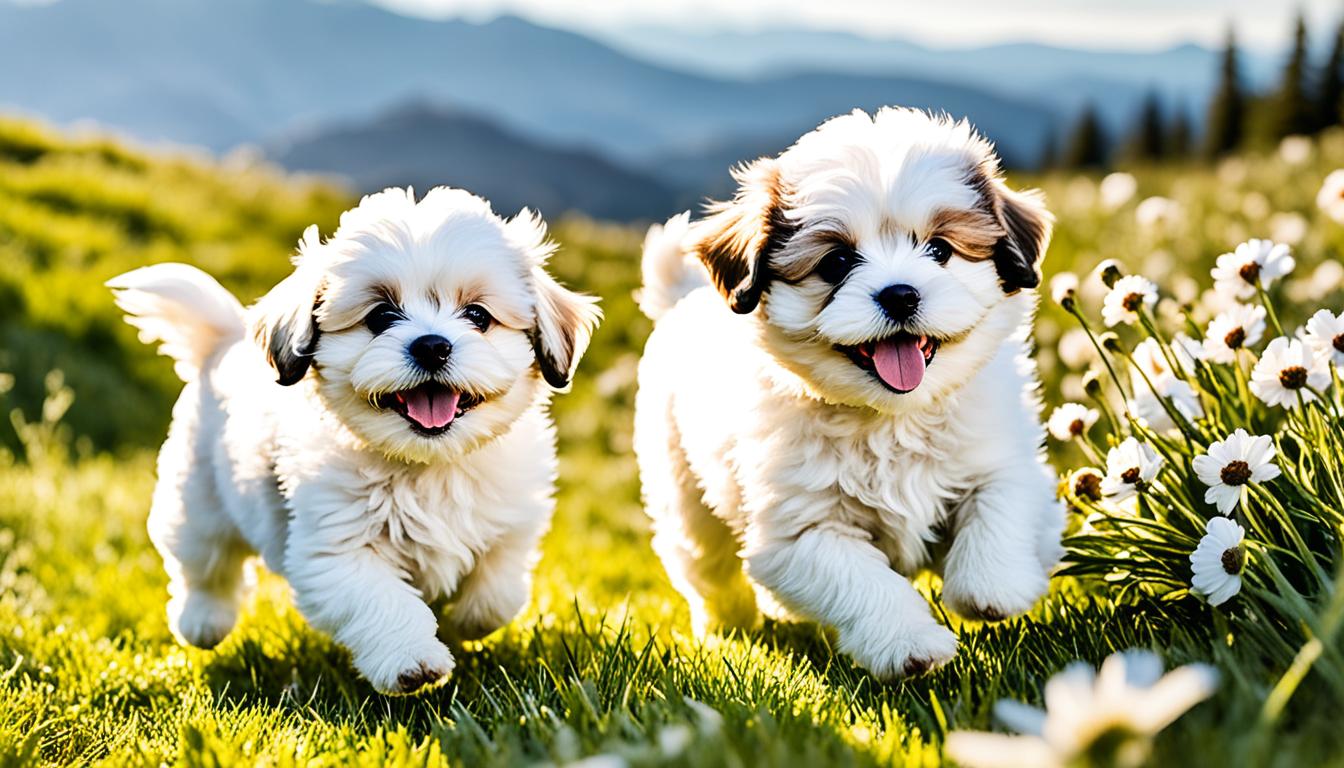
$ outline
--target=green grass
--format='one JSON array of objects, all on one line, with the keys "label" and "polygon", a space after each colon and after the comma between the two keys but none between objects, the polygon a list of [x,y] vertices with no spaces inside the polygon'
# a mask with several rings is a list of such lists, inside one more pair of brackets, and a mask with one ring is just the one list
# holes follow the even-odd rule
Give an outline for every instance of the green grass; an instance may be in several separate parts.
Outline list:
[{"label": "green grass", "polygon": [[[380,697],[355,675],[347,654],[300,619],[281,580],[266,574],[236,631],[212,653],[182,648],[169,636],[164,619],[165,577],[145,532],[155,441],[162,434],[175,387],[168,362],[151,356],[117,321],[101,280],[147,260],[185,260],[207,266],[244,297],[253,297],[285,270],[285,252],[310,220],[328,228],[346,200],[340,193],[258,169],[222,167],[191,158],[149,158],[104,142],[70,142],[28,125],[0,123],[0,200],[0,243],[0,297],[22,297],[0,316],[0,368],[15,376],[8,404],[26,413],[25,440],[5,435],[12,451],[0,454],[0,766],[34,764],[560,764],[599,754],[632,765],[937,765],[947,730],[991,727],[990,706],[1001,697],[1040,703],[1044,681],[1075,658],[1097,663],[1112,651],[1134,647],[1159,650],[1171,665],[1204,659],[1223,670],[1222,690],[1159,737],[1153,764],[1342,765],[1337,703],[1308,676],[1265,754],[1248,751],[1261,701],[1280,673],[1228,642],[1214,617],[1154,601],[1111,602],[1112,592],[1063,579],[1030,616],[997,625],[951,623],[961,634],[961,652],[950,665],[924,678],[881,685],[832,651],[831,638],[817,627],[769,624],[758,632],[697,642],[651,548],[630,450],[635,361],[649,327],[631,300],[640,232],[571,220],[561,224],[555,270],[564,281],[602,295],[607,315],[571,392],[556,401],[562,461],[558,506],[529,609],[506,629],[459,652],[459,665],[448,685],[419,697]],[[1344,136],[1324,142],[1310,171],[1292,170],[1273,158],[1250,158],[1236,183],[1204,170],[1153,171],[1140,179],[1144,194],[1170,193],[1188,206],[1183,229],[1158,238],[1134,225],[1133,203],[1109,215],[1084,202],[1083,179],[1044,179],[1062,221],[1050,268],[1087,267],[1105,257],[1122,257],[1136,269],[1179,271],[1204,281],[1212,258],[1264,223],[1220,201],[1260,190],[1277,210],[1299,211],[1311,219],[1301,270],[1338,255],[1340,229],[1314,214],[1310,201],[1324,172],[1344,162]],[[1060,312],[1046,309],[1039,335],[1049,400],[1075,376],[1050,349],[1064,326]],[[62,428],[38,416],[49,367],[63,368],[76,399]],[[936,579],[919,585],[936,598]]]},{"label": "green grass", "polygon": [[[0,481],[0,549],[8,551],[0,567],[0,627],[0,760],[26,753],[52,763],[123,762],[345,761],[359,754],[375,763],[397,753],[419,762],[438,752],[463,765],[567,760],[596,753],[622,754],[633,764],[739,765],[930,764],[937,761],[939,739],[949,726],[985,726],[988,705],[1000,697],[1034,697],[1046,677],[1074,658],[1098,660],[1116,648],[1168,646],[1161,621],[1134,609],[1112,609],[1076,594],[1057,593],[1030,618],[999,626],[963,628],[963,649],[954,663],[926,679],[883,686],[832,653],[826,636],[814,627],[779,626],[699,645],[688,637],[686,610],[667,585],[651,549],[633,491],[584,486],[580,467],[567,463],[559,513],[543,559],[534,606],[508,629],[465,650],[449,686],[414,698],[381,698],[356,677],[344,652],[302,623],[278,578],[262,577],[257,599],[234,634],[213,653],[180,648],[170,637],[163,618],[164,576],[144,531],[144,505],[152,484],[152,462],[144,455],[121,461],[104,458],[8,467]],[[1174,663],[1204,655],[1187,648],[1168,655]],[[609,513],[597,518],[590,508],[600,503]],[[628,479],[629,467],[605,466]]]}]

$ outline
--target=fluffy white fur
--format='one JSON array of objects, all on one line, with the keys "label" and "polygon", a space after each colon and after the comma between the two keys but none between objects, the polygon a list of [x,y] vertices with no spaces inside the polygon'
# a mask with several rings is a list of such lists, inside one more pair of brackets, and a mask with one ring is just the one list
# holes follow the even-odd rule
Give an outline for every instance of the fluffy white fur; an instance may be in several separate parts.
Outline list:
[{"label": "fluffy white fur", "polygon": [[[408,692],[446,677],[455,663],[444,639],[479,637],[507,623],[527,602],[537,546],[551,519],[555,456],[545,380],[563,386],[600,315],[592,300],[561,288],[543,269],[552,248],[541,221],[527,211],[505,222],[482,200],[460,190],[438,188],[417,203],[411,190],[390,190],[364,198],[325,243],[311,227],[300,244],[294,272],[245,314],[239,303],[211,278],[190,266],[167,264],[135,270],[108,283],[145,341],[158,341],[185,381],[161,455],[148,528],[170,576],[169,626],[182,641],[208,649],[233,628],[245,590],[244,564],[253,554],[288,580],[301,613],[351,651],[357,669],[382,692]],[[380,397],[432,381],[483,400],[436,435],[418,433],[407,419],[380,405]],[[429,374],[407,354],[411,340],[432,332],[453,344],[446,368]],[[371,309],[384,300],[396,304],[404,318],[377,335],[364,324]],[[496,321],[483,332],[462,316],[468,303],[485,307]]]},{"label": "fluffy white fur", "polygon": [[[962,615],[993,620],[1026,611],[1043,592],[1058,556],[1063,514],[1041,452],[1043,436],[1027,334],[1035,305],[1036,264],[1047,243],[1051,219],[1035,194],[1014,192],[1003,184],[992,148],[967,125],[909,110],[885,109],[871,117],[861,111],[826,122],[777,158],[765,158],[739,171],[740,194],[696,222],[683,215],[651,229],[645,245],[641,307],[657,321],[639,370],[635,444],[655,546],[675,586],[689,601],[696,630],[753,626],[761,614],[816,620],[837,630],[840,647],[871,672],[885,679],[924,671],[954,656],[957,637],[938,623],[906,577],[929,566],[942,572],[944,603]],[[880,339],[900,330],[942,341],[920,386],[905,395],[889,390],[835,347]],[[896,282],[914,286],[922,296],[919,313],[906,324],[893,323],[876,303],[875,293]],[[838,240],[849,244],[863,259],[838,286],[812,272]],[[929,257],[926,244],[937,235],[958,246],[946,266]]]}]

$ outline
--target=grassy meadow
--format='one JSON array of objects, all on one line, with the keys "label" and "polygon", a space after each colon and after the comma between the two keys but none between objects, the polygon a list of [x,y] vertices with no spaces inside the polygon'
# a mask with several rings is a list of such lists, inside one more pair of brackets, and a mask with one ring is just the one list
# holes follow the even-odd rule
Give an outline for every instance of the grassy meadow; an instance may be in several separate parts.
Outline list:
[{"label": "grassy meadow", "polygon": [[[938,765],[950,730],[992,728],[992,704],[1005,697],[1039,705],[1046,680],[1077,658],[1094,664],[1118,649],[1145,648],[1161,652],[1168,666],[1205,660],[1221,671],[1220,691],[1156,738],[1154,765],[1344,765],[1338,692],[1309,669],[1278,719],[1265,719],[1263,703],[1290,665],[1236,640],[1221,609],[1123,580],[1060,578],[1031,615],[993,626],[949,620],[962,637],[957,659],[927,677],[880,685],[835,652],[817,627],[769,624],[758,632],[695,642],[686,613],[650,547],[630,446],[635,364],[649,326],[632,301],[642,231],[576,220],[552,222],[562,248],[553,265],[563,282],[602,295],[606,315],[570,392],[555,401],[562,468],[557,512],[528,610],[508,628],[466,649],[449,684],[422,696],[383,698],[355,676],[346,654],[300,619],[281,580],[265,574],[238,628],[212,653],[177,646],[165,624],[166,578],[145,531],[156,450],[179,385],[166,358],[155,357],[118,318],[102,281],[135,265],[170,260],[199,264],[247,301],[287,272],[289,250],[308,223],[330,232],[349,196],[318,181],[283,177],[247,158],[154,157],[99,139],[62,137],[31,124],[0,120],[0,408],[13,415],[0,436],[0,764],[496,765],[582,763],[589,766]],[[1340,310],[1344,230],[1315,207],[1325,174],[1344,165],[1344,132],[1305,146],[1227,160],[1213,168],[1139,169],[1130,195],[1121,181],[1064,175],[1014,181],[1042,185],[1060,222],[1045,270],[1087,272],[1107,258],[1161,283],[1167,312],[1186,302],[1199,323],[1213,260],[1250,236],[1291,241],[1298,259],[1294,279],[1274,288],[1284,327],[1296,327],[1320,306]],[[1069,315],[1045,299],[1037,332],[1047,402],[1083,399],[1083,371],[1091,362]],[[1078,448],[1051,443],[1061,473],[1085,460]],[[1091,276],[1077,294],[1094,314],[1104,290]],[[1328,663],[1342,652],[1332,640],[1321,652]],[[936,597],[939,584],[930,577],[919,586]]]}]

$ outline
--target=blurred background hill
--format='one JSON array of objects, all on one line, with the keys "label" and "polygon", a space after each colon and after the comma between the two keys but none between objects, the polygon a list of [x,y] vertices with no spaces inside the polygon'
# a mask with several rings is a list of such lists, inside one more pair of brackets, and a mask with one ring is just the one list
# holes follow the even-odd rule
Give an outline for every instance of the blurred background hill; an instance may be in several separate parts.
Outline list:
[{"label": "blurred background hill", "polygon": [[301,229],[315,222],[327,233],[359,193],[392,185],[457,185],[486,196],[505,215],[530,205],[554,223],[565,246],[560,264],[576,284],[605,291],[611,339],[594,343],[594,370],[628,375],[645,325],[630,303],[641,224],[728,193],[732,163],[780,150],[828,114],[892,103],[912,104],[967,117],[998,143],[1018,182],[1044,185],[1062,221],[1051,256],[1063,268],[1086,268],[1104,257],[1137,258],[1123,246],[1148,248],[1153,222],[1102,234],[1070,206],[1088,198],[1073,181],[1118,168],[1139,170],[1146,187],[1127,194],[1179,202],[1143,207],[1143,218],[1171,219],[1182,208],[1186,230],[1170,230],[1151,267],[1204,260],[1246,236],[1273,234],[1284,222],[1229,220],[1222,229],[1238,233],[1210,240],[1195,225],[1227,215],[1213,193],[1230,158],[1273,155],[1281,147],[1299,147],[1292,162],[1267,163],[1274,210],[1302,210],[1321,174],[1289,178],[1313,162],[1306,134],[1327,132],[1338,123],[1344,91],[1344,38],[1333,23],[1322,32],[1283,13],[1285,48],[1178,44],[1146,51],[1048,44],[936,45],[816,28],[686,32],[670,26],[615,25],[586,34],[505,15],[483,20],[408,16],[355,0],[152,0],[0,1],[0,372],[13,373],[11,401],[29,415],[41,411],[48,370],[61,370],[79,397],[66,421],[93,448],[150,445],[161,436],[178,381],[120,321],[101,282],[136,265],[169,260],[199,264],[249,302],[282,277]]},{"label": "blurred background hill", "polygon": [[[901,103],[967,117],[996,142],[1010,167],[1032,170],[1067,160],[1081,165],[1098,162],[1074,140],[1081,127],[1107,139],[1117,153],[1147,108],[1159,111],[1164,131],[1202,137],[1220,88],[1223,50],[1192,42],[1124,49],[1018,42],[936,45],[902,37],[783,24],[748,31],[626,24],[576,31],[505,14],[486,19],[406,15],[356,0],[44,0],[0,0],[0,107],[63,124],[90,122],[142,142],[197,146],[217,153],[253,145],[290,170],[329,173],[359,192],[395,183],[452,183],[495,197],[508,210],[527,200],[551,216],[571,209],[609,220],[658,218],[728,189],[728,165],[782,148],[821,119],[851,109]],[[1239,53],[1236,70],[1240,87],[1256,94],[1277,88],[1288,51],[1261,47]],[[1316,36],[1315,57],[1330,56],[1330,30]]]}]

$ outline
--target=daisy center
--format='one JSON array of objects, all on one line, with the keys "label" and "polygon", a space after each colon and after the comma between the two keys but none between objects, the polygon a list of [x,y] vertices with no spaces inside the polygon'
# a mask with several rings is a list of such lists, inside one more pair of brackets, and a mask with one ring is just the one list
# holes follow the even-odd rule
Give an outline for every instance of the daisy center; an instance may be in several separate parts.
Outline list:
[{"label": "daisy center", "polygon": [[1226,346],[1231,349],[1239,349],[1244,344],[1246,337],[1246,333],[1243,328],[1237,327],[1230,331],[1226,336],[1224,341]]},{"label": "daisy center", "polygon": [[1341,353],[1344,353],[1344,333],[1341,333],[1333,338],[1332,343],[1335,350]]},{"label": "daisy center", "polygon": [[1139,481],[1140,475],[1140,468],[1136,467],[1132,467],[1124,471],[1121,475],[1121,480],[1128,484],[1135,484]]},{"label": "daisy center", "polygon": [[1075,481],[1074,489],[1076,497],[1087,498],[1095,501],[1101,499],[1101,476],[1088,472],[1080,475]]},{"label": "daisy center", "polygon": [[1241,266],[1238,273],[1243,280],[1248,283],[1255,283],[1259,276],[1261,271],[1261,265],[1255,262],[1250,262]]},{"label": "daisy center", "polygon": [[1222,553],[1221,560],[1221,564],[1225,572],[1231,575],[1236,575],[1240,573],[1244,566],[1244,553],[1240,547],[1234,547],[1226,550]]},{"label": "daisy center", "polygon": [[1220,473],[1221,479],[1224,484],[1231,486],[1238,486],[1246,484],[1250,478],[1252,473],[1247,461],[1235,460],[1223,467]]},{"label": "daisy center", "polygon": [[1143,301],[1143,294],[1135,292],[1127,294],[1121,301],[1121,306],[1126,310],[1130,312],[1137,312]]},{"label": "daisy center", "polygon": [[1085,430],[1085,422],[1081,419],[1075,419],[1070,423],[1069,428],[1070,433],[1075,436],[1082,435]]},{"label": "daisy center", "polygon": [[1280,382],[1285,389],[1297,390],[1302,388],[1306,385],[1308,377],[1307,371],[1304,367],[1298,366],[1291,366],[1281,370],[1279,377]]}]

